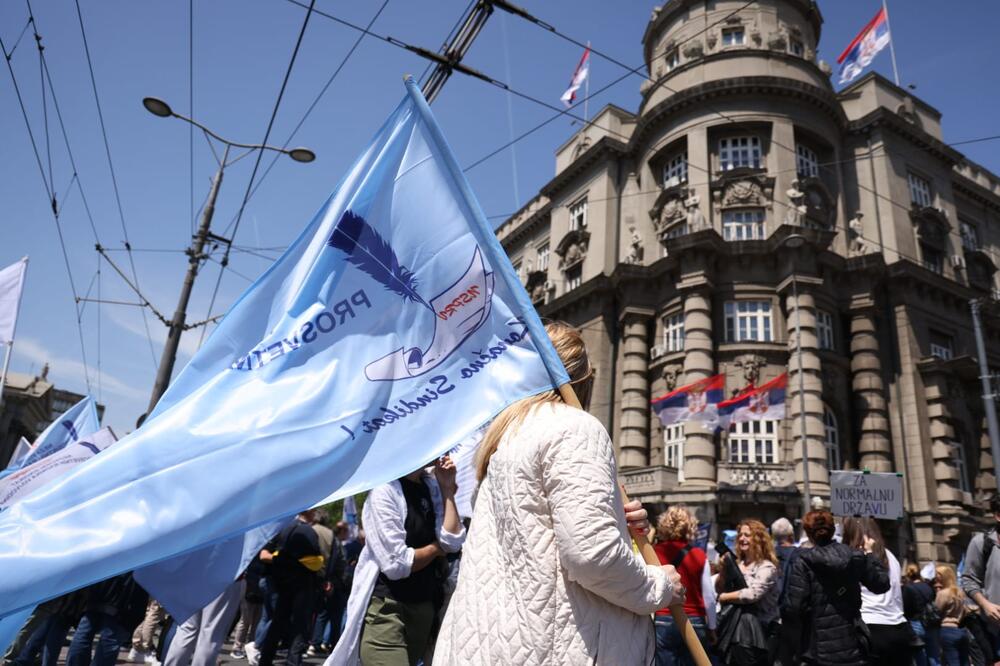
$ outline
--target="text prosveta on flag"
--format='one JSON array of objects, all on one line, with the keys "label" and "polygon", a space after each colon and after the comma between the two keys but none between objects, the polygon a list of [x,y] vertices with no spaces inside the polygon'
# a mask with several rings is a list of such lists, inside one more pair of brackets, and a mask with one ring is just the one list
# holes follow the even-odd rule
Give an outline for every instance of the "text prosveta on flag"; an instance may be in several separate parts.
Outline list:
[{"label": "text prosveta on flag", "polygon": [[407,81],[407,95],[298,239],[235,303],[210,338],[172,384],[144,425],[94,458],[0,513],[0,616],[95,581],[217,543],[331,498],[348,496],[409,473],[442,454],[512,402],[569,381],[522,286],[490,228],[415,83]]}]

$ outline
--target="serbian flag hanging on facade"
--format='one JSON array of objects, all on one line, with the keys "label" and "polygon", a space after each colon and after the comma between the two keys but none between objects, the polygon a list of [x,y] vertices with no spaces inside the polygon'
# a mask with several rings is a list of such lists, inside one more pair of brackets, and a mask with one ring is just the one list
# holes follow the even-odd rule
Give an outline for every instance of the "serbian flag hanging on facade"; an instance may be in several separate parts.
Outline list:
[{"label": "serbian flag hanging on facade", "polygon": [[787,382],[787,372],[782,374],[759,387],[751,387],[732,399],[720,402],[718,406],[718,416],[720,427],[727,429],[730,424],[758,420],[776,420],[785,418],[785,401]]},{"label": "serbian flag hanging on facade", "polygon": [[840,68],[839,83],[844,85],[855,79],[872,61],[877,54],[890,43],[890,34],[887,14],[884,6],[875,16],[858,34],[837,59]]},{"label": "serbian flag hanging on facade", "polygon": [[724,389],[724,376],[719,374],[676,389],[651,401],[652,407],[665,427],[678,423],[691,421],[700,422],[707,428],[714,428],[717,420],[717,405],[722,400]]},{"label": "serbian flag hanging on facade", "polygon": [[576,100],[576,93],[586,80],[589,74],[589,65],[590,49],[588,45],[572,77],[570,85],[561,97],[561,100],[567,108],[572,106]]}]

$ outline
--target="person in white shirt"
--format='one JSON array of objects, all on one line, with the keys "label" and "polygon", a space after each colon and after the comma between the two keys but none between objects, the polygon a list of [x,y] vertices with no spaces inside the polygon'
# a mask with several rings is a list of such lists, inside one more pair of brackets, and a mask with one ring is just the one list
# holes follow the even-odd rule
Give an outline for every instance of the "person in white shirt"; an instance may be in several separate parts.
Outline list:
[{"label": "person in white shirt", "polygon": [[913,657],[912,630],[904,615],[901,585],[901,569],[898,559],[886,548],[883,536],[874,518],[846,517],[843,523],[843,542],[853,548],[870,550],[883,565],[887,567],[889,573],[890,589],[882,594],[873,593],[862,585],[861,590],[862,602],[861,615],[871,634],[871,662],[891,666],[910,666]]}]

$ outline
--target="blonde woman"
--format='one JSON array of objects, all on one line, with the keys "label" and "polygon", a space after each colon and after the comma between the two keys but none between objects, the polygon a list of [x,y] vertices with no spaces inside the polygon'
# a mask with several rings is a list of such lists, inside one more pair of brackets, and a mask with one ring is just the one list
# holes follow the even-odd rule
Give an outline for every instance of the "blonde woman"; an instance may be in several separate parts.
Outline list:
[{"label": "blonde woman", "polygon": [[736,553],[726,557],[735,557],[738,568],[747,586],[735,590],[730,579],[727,584],[726,566],[716,582],[716,588],[720,593],[718,598],[720,605],[733,604],[754,607],[753,614],[761,624],[766,641],[766,651],[760,663],[772,663],[777,646],[777,638],[780,626],[778,602],[779,594],[777,560],[772,540],[764,524],[757,520],[749,519],[739,523],[737,530]]},{"label": "blonde woman", "polygon": [[937,565],[934,586],[936,590],[935,604],[942,617],[940,629],[941,666],[969,666],[969,633],[960,625],[968,612],[966,605],[967,597],[958,585],[956,573],[951,565]]},{"label": "blonde woman", "polygon": [[[694,515],[686,508],[678,506],[670,508],[658,517],[656,529],[657,542],[654,547],[661,563],[675,567],[686,591],[684,609],[701,642],[708,650],[710,644],[714,643],[716,626],[715,591],[712,581],[711,568],[704,550],[692,544],[697,532],[697,522]],[[656,666],[687,666],[695,664],[676,625],[669,609],[662,609],[656,612],[655,623],[657,647]]]},{"label": "blonde woman", "polygon": [[[655,649],[653,625],[649,615],[684,593],[673,567],[647,566],[631,547],[626,520],[642,528],[649,526],[639,503],[623,506],[619,493],[613,444],[601,423],[584,411],[565,404],[554,390],[512,404],[494,420],[480,447],[477,470],[480,483],[457,585],[446,614],[436,646],[435,665],[556,664],[651,664]],[[582,339],[576,330],[560,322],[545,327],[568,373],[582,405],[589,403],[593,374]]]}]

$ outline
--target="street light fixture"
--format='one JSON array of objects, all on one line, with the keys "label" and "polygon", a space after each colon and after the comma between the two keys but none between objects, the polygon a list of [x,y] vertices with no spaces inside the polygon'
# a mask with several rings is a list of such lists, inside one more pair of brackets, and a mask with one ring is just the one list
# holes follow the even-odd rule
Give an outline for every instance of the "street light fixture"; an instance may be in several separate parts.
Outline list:
[{"label": "street light fixture", "polygon": [[[289,149],[261,144],[244,144],[227,140],[195,120],[174,112],[166,102],[153,96],[142,99],[143,106],[152,114],[162,118],[175,117],[199,128],[209,136],[224,144],[225,148],[218,170],[212,179],[209,195],[202,212],[201,222],[192,244],[188,250],[189,266],[181,292],[177,308],[169,324],[169,331],[162,355],[147,412],[151,413],[167,387],[171,378],[181,335],[185,329],[186,311],[200,263],[204,258],[203,249],[210,238],[220,239],[210,233],[210,226],[225,167],[258,150],[270,150],[288,155],[297,162],[308,163],[315,160],[315,153],[307,148],[300,147]],[[243,153],[229,162],[230,148],[244,149]]]},{"label": "street light fixture", "polygon": [[[805,394],[801,339],[801,307],[799,301],[796,273],[794,269],[791,275],[792,279],[793,295],[795,303],[795,320],[796,350],[798,370],[798,386],[800,415],[800,443],[802,460],[803,486],[803,518],[811,509],[811,495],[809,469],[808,447],[806,433],[806,427]],[[786,237],[781,243],[781,246],[791,249],[797,249],[803,247],[806,242],[805,236],[794,233]]]}]

